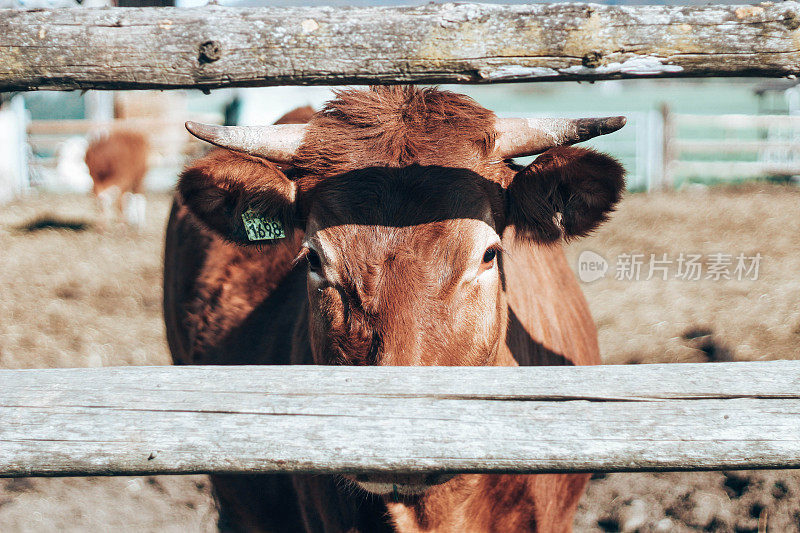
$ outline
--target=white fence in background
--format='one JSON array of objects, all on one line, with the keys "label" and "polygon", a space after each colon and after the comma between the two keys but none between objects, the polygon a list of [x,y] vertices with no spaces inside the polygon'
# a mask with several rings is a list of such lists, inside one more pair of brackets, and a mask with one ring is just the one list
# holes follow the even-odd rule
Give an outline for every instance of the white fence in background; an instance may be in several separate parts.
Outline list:
[{"label": "white fence in background", "polygon": [[[629,190],[646,191],[674,188],[687,180],[702,183],[800,175],[800,116],[788,115],[705,115],[675,114],[668,111],[656,111],[624,113],[628,119],[626,127],[614,134],[593,139],[583,144],[611,154],[622,161],[627,171],[627,182]],[[565,117],[591,116],[593,113],[579,113]],[[529,115],[531,119],[542,115]]]},{"label": "white fence in background", "polygon": [[17,96],[4,104],[0,110],[0,205],[25,192],[29,186],[27,146],[25,142],[25,130],[27,122],[27,115],[22,97]]},{"label": "white fence in background", "polygon": [[611,135],[595,138],[583,144],[614,155],[622,161],[627,171],[628,189],[646,191],[674,188],[687,180],[702,183],[800,175],[800,115],[696,115],[651,111],[627,113],[628,123],[625,128]]},{"label": "white fence in background", "polygon": [[[701,115],[673,114],[665,109],[662,130],[664,162],[661,178],[661,187],[671,188],[678,179],[691,179],[699,181],[716,180],[724,181],[776,177],[800,176],[800,116],[788,115]],[[691,138],[685,135],[691,131]]]},{"label": "white fence in background", "polygon": [[[800,175],[800,116],[786,115],[694,115],[650,111],[625,113],[628,119],[627,126],[614,134],[593,139],[583,144],[613,155],[622,161],[627,171],[628,189],[638,191],[647,191],[671,188],[689,179],[695,182],[723,181]],[[153,152],[148,183],[151,188],[163,190],[173,186],[178,170],[187,159],[200,153],[204,146],[185,132],[181,121],[154,119],[127,119],[106,121],[77,120],[33,121],[28,125],[28,141],[34,155],[31,162],[34,175],[45,181],[58,167],[58,154],[78,138],[85,139],[96,132],[116,127],[137,129],[149,133]],[[193,120],[217,122],[220,118],[212,113],[207,116],[192,116]],[[580,113],[564,117],[588,116],[593,113]],[[537,118],[542,115],[531,114],[526,117]]]}]

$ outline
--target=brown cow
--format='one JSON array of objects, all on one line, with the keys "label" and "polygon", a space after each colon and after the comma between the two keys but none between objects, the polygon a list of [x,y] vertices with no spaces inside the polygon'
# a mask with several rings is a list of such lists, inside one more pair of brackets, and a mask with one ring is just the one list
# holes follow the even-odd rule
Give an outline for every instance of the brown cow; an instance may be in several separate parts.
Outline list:
[{"label": "brown cow", "polygon": [[[590,150],[561,146],[618,129],[625,119],[539,120],[499,119],[467,97],[433,89],[379,87],[364,91],[341,92],[305,125],[231,128],[186,124],[195,135],[215,144],[251,154],[217,150],[183,171],[167,230],[165,260],[165,316],[170,347],[176,364],[464,365],[584,365],[600,363],[595,326],[559,243],[563,239],[585,235],[606,219],[624,189],[623,168],[614,159]],[[237,530],[339,532],[407,531],[569,531],[588,475],[355,476],[215,475],[213,479],[223,525]],[[286,238],[251,241],[265,236],[245,227],[242,214],[254,211],[269,231],[285,232]],[[509,162],[509,158],[547,151],[524,169]]]},{"label": "brown cow", "polygon": [[131,226],[140,230],[145,220],[146,201],[143,192],[143,183],[148,167],[148,143],[144,135],[134,131],[118,130],[99,137],[91,142],[86,150],[85,161],[93,182],[93,192],[98,200],[104,225],[108,224],[113,217],[113,209],[115,205],[120,217],[124,217]]},{"label": "brown cow", "polygon": [[315,113],[314,109],[310,105],[296,108],[288,112],[276,120],[275,124],[303,124],[309,122]]}]

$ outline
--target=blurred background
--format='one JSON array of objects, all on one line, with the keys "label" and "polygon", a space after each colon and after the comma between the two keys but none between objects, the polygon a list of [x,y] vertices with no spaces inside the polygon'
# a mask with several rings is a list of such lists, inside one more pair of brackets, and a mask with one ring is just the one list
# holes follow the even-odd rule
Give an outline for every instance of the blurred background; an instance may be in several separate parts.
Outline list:
[{"label": "blurred background", "polygon": [[[469,95],[501,116],[591,116],[625,114],[629,123],[621,132],[587,143],[620,158],[628,170],[628,189],[637,192],[699,184],[733,183],[754,179],[788,181],[800,173],[800,89],[796,80],[747,79],[682,80],[620,80],[580,83],[503,84],[487,86],[443,86]],[[151,191],[170,190],[180,167],[203,147],[187,135],[182,124],[186,120],[245,125],[271,123],[291,108],[308,105],[317,108],[333,94],[330,87],[273,87],[265,88],[216,90],[207,96],[198,91],[144,92],[33,92],[14,97],[2,109],[4,165],[0,175],[0,198],[7,199],[30,190],[84,192],[92,188],[88,172],[82,162],[88,139],[114,128],[133,129],[147,134],[152,148],[146,186]]]},{"label": "blurred background", "polygon": [[[659,80],[444,86],[469,95],[501,116],[628,116],[628,125],[620,132],[586,143],[621,159],[628,172],[628,193],[611,221],[590,237],[570,244],[566,251],[576,270],[581,254],[590,250],[610,263],[606,276],[582,284],[598,327],[605,364],[738,361],[800,358],[800,187],[800,90],[796,80],[733,79]],[[333,94],[327,87],[277,87],[215,91],[49,92],[3,94],[0,109],[0,367],[19,368],[170,364],[161,315],[161,264],[164,228],[176,177],[182,166],[206,148],[184,131],[184,120],[230,124],[269,124],[293,108],[309,105],[317,108]],[[800,531],[800,478],[795,471],[603,474],[594,477],[576,520],[575,531],[718,531],[723,532]],[[0,531],[213,531],[218,526],[213,502],[205,476],[154,476],[126,478],[0,479]],[[118,130],[138,132],[149,144],[144,190],[148,208],[137,229],[119,220],[109,224],[102,219],[84,156],[90,143]],[[742,279],[706,277],[714,254],[760,256],[759,274]],[[699,254],[703,272],[699,279],[680,279],[675,261],[682,255]],[[619,258],[637,254],[644,259],[642,275],[631,279],[614,275]],[[269,5],[387,5],[401,2],[376,0],[277,1]],[[0,0],[0,7],[56,7],[74,5],[68,2]],[[651,256],[672,260],[667,278],[646,275]],[[119,6],[169,5],[159,0],[119,0]],[[185,8],[206,3],[194,0],[177,4]],[[103,0],[85,0],[82,5],[104,5]],[[258,5],[247,0],[224,5]]]}]

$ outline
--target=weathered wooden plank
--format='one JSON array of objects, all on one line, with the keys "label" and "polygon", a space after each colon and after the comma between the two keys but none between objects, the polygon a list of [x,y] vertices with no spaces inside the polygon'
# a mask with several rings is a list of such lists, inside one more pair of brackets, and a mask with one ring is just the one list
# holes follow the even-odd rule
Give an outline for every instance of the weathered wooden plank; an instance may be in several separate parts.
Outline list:
[{"label": "weathered wooden plank", "polygon": [[0,14],[0,91],[44,89],[87,89],[202,88],[296,84],[435,83],[441,82],[472,83],[535,80],[591,80],[639,77],[723,76],[784,76],[800,74],[800,5],[796,1],[743,6],[608,6],[585,4],[510,5],[448,4],[403,8],[359,7],[236,8],[212,6],[193,9],[141,8],[2,10]]},{"label": "weathered wooden plank", "polygon": [[514,472],[671,470],[733,468],[800,468],[800,361],[746,363],[615,366],[599,367],[482,368],[202,367],[142,367],[0,371],[0,476],[145,474],[211,472],[426,472],[435,471]]}]

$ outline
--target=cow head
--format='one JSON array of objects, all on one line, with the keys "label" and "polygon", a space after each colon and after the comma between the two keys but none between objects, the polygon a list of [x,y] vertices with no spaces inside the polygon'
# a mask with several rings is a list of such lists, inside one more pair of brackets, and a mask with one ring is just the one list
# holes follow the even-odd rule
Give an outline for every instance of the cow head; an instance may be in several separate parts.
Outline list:
[{"label": "cow head", "polygon": [[[603,221],[619,199],[623,186],[623,168],[614,159],[596,152],[566,145],[620,128],[625,119],[538,120],[500,119],[464,96],[431,89],[381,87],[366,91],[342,91],[306,124],[243,128],[226,128],[188,123],[189,130],[200,138],[237,152],[218,151],[195,163],[183,172],[178,188],[185,203],[197,218],[228,240],[242,246],[299,242],[299,259],[306,261],[311,349],[316,364],[381,365],[513,365],[504,343],[508,315],[502,270],[503,232],[536,246],[587,234]],[[241,216],[248,211],[287,235],[276,241],[251,241]],[[509,159],[542,152],[528,167],[516,167]],[[376,493],[393,487],[374,478],[361,484]],[[403,483],[410,493],[431,483]]]}]

